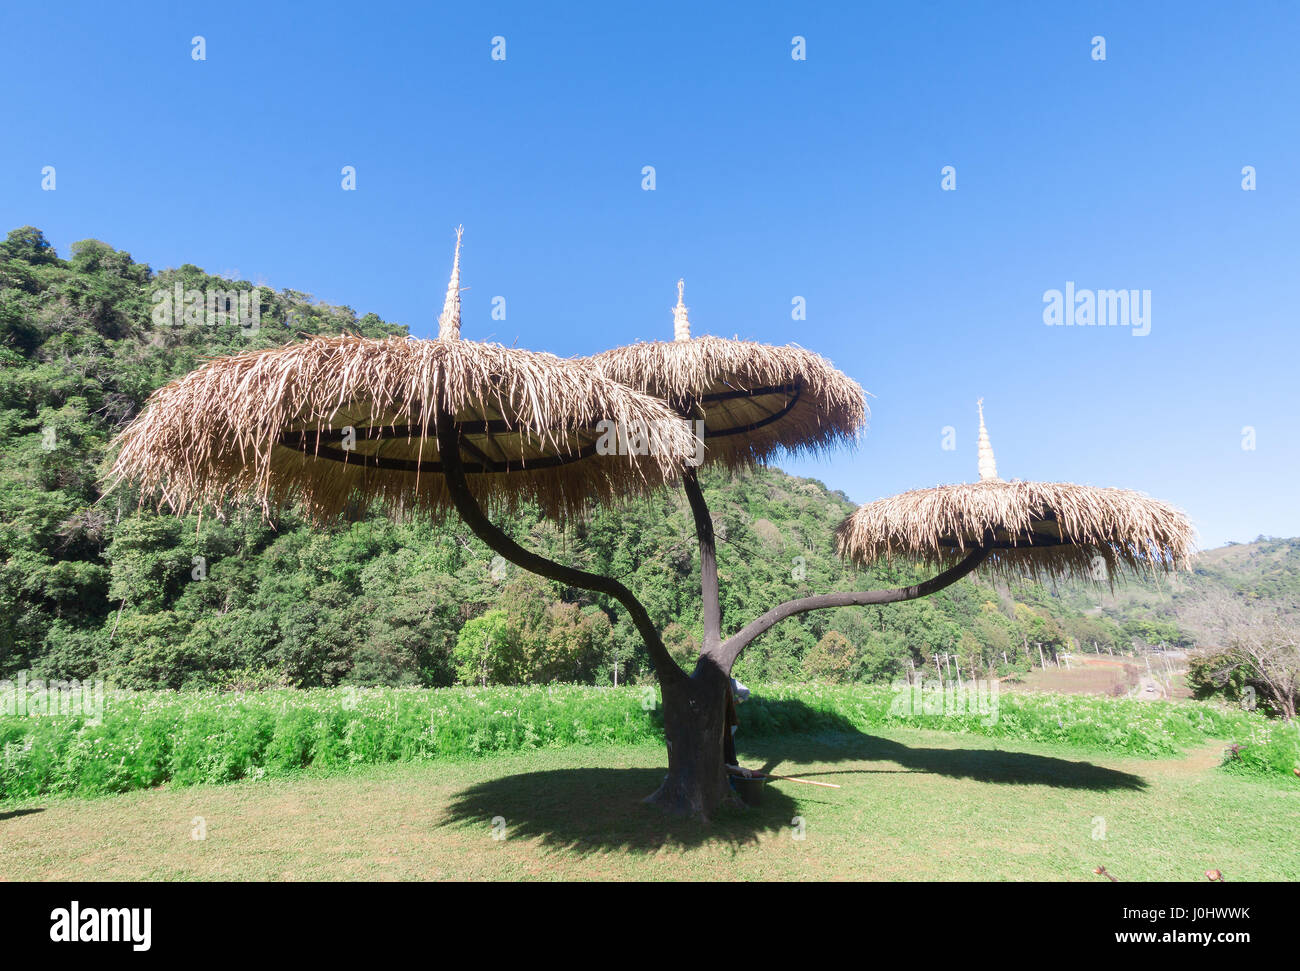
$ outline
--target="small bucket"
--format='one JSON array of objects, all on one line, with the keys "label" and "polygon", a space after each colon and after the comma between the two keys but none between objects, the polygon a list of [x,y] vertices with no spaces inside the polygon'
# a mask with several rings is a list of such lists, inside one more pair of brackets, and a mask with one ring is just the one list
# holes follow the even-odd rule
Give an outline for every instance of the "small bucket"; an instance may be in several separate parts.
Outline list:
[{"label": "small bucket", "polygon": [[761,804],[763,791],[766,782],[764,778],[747,778],[732,775],[730,779],[731,785],[746,805],[757,806]]}]

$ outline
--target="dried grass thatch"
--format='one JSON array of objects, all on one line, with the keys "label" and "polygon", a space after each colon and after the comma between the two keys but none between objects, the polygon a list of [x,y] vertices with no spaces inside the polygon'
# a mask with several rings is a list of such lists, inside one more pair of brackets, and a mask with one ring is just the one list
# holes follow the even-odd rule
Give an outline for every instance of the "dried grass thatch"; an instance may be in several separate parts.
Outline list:
[{"label": "dried grass thatch", "polygon": [[[505,508],[533,500],[558,519],[580,514],[592,500],[608,502],[658,486],[695,454],[695,442],[687,424],[661,402],[603,377],[592,368],[548,354],[459,339],[459,249],[438,339],[317,337],[275,349],[218,358],[155,392],[138,418],[117,438],[118,451],[110,478],[157,488],[161,501],[177,512],[251,496],[266,511],[297,500],[318,519],[376,502],[394,512],[419,505],[439,513],[451,506],[438,461],[435,403],[442,401],[462,427],[463,457],[469,482],[480,502]],[[621,454],[599,454],[602,420],[644,434]]]},{"label": "dried grass thatch", "polygon": [[911,491],[860,506],[837,529],[837,548],[842,556],[860,565],[904,555],[946,569],[980,546],[992,551],[981,566],[1009,579],[1070,577],[1113,583],[1120,569],[1169,570],[1185,566],[1194,549],[1194,530],[1184,515],[1172,506],[1133,491],[1071,484],[1000,480],[979,399],[979,482]]},{"label": "dried grass thatch", "polygon": [[614,380],[668,401],[678,411],[705,422],[706,460],[736,467],[762,460],[779,450],[792,452],[817,451],[845,441],[854,442],[866,424],[867,410],[863,389],[821,356],[797,346],[779,346],[707,336],[692,338],[680,281],[679,299],[674,311],[675,340],[642,342],[617,348],[583,359]]},{"label": "dried grass thatch", "polygon": [[[591,499],[606,502],[656,486],[679,470],[696,445],[686,425],[661,403],[555,356],[465,340],[369,339],[345,336],[316,338],[272,350],[219,358],[155,392],[140,416],[120,435],[111,477],[159,487],[162,501],[178,512],[199,505],[219,505],[247,493],[268,510],[298,499],[318,518],[336,514],[353,503],[376,501],[394,511],[417,504],[439,512],[450,505],[438,464],[434,403],[441,397],[464,430],[464,456],[470,483],[480,501],[510,507],[517,501],[536,500],[548,514],[563,517],[578,513]],[[597,423],[606,419],[628,426],[639,421],[649,431],[646,455],[596,455]],[[355,449],[345,449],[348,426],[355,428]]]},{"label": "dried grass thatch", "polygon": [[901,555],[941,567],[948,567],[982,544],[993,551],[984,565],[1007,577],[1104,579],[1111,583],[1122,566],[1134,570],[1173,569],[1185,565],[1193,550],[1193,529],[1184,515],[1170,505],[1129,490],[1091,487],[1073,484],[991,480],[911,491],[861,506],[836,529],[839,554],[861,565]]}]

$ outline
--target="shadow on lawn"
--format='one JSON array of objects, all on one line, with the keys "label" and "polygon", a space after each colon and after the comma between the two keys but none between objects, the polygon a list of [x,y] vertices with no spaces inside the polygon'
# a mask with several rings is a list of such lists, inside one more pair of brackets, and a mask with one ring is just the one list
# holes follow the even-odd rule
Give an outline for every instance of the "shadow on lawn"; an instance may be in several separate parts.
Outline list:
[{"label": "shadow on lawn", "polygon": [[488,829],[495,817],[504,819],[507,838],[540,839],[544,845],[586,852],[625,850],[652,852],[666,846],[695,847],[712,841],[739,845],[756,842],[761,834],[789,827],[797,811],[794,799],[768,784],[759,807],[752,809],[721,808],[707,827],[693,820],[670,817],[657,808],[646,805],[641,801],[658,787],[664,776],[665,768],[573,768],[517,774],[477,784],[455,795],[443,824],[471,824]]},{"label": "shadow on lawn", "polygon": [[1096,791],[1139,790],[1146,786],[1139,776],[1081,761],[989,749],[916,748],[860,732],[842,718],[812,711],[798,701],[768,702],[766,714],[795,729],[814,729],[818,733],[778,737],[770,732],[774,723],[767,720],[763,736],[749,741],[740,736],[742,763],[752,766],[759,759],[765,772],[779,771],[783,762],[822,763],[853,760],[891,762],[899,767],[822,771],[790,770],[801,778],[831,777],[846,788],[831,790],[783,782],[768,783],[759,806],[747,809],[723,807],[707,827],[693,820],[675,819],[641,802],[663,781],[664,768],[573,768],[510,775],[471,786],[454,796],[443,823],[489,825],[495,817],[503,818],[507,837],[538,839],[545,845],[586,852],[633,851],[653,852],[665,846],[693,847],[709,843],[740,845],[757,842],[761,836],[790,828],[803,803],[848,803],[871,795],[845,777],[890,773],[923,773],[995,784],[1035,785]]},{"label": "shadow on lawn", "polygon": [[42,812],[45,810],[41,807],[36,808],[22,809],[0,812],[0,821],[1,821]]},{"label": "shadow on lawn", "polygon": [[749,749],[765,761],[762,767],[765,772],[779,772],[782,761],[821,762],[849,760],[894,762],[899,768],[879,768],[822,772],[795,772],[802,777],[815,778],[821,775],[864,775],[905,772],[934,774],[992,784],[1034,785],[1095,791],[1138,790],[1146,788],[1144,780],[1136,775],[1082,761],[993,749],[958,749],[913,747],[891,740],[856,732],[851,735],[840,734],[787,740],[766,739],[755,742]]}]

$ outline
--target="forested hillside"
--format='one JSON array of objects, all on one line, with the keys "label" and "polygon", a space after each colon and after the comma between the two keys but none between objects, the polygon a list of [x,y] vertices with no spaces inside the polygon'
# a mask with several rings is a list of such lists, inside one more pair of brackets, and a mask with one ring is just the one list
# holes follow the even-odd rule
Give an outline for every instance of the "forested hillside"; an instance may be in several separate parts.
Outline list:
[{"label": "forested hillside", "polygon": [[1146,582],[1122,584],[1111,591],[1074,583],[1063,584],[1057,592],[1062,610],[1079,611],[1108,619],[1142,642],[1180,647],[1198,646],[1197,631],[1204,627],[1206,602],[1227,596],[1247,606],[1254,604],[1267,605],[1293,616],[1300,608],[1300,539],[1261,537],[1250,543],[1235,543],[1198,554],[1189,572],[1153,578]]},{"label": "forested hillside", "polygon": [[[527,574],[495,558],[458,522],[390,521],[379,516],[314,528],[290,512],[269,523],[244,510],[180,519],[140,509],[134,492],[102,494],[109,442],[157,386],[192,369],[208,356],[274,346],[307,334],[401,335],[405,328],[288,290],[260,289],[260,313],[253,322],[182,313],[160,295],[194,292],[226,294],[233,309],[253,284],[213,277],[191,264],[158,272],[99,241],[82,241],[62,260],[36,228],[9,232],[0,254],[0,678],[25,670],[50,678],[104,677],[122,687],[246,684],[605,682],[645,676],[645,657],[626,614],[601,599]],[[1185,642],[1169,592],[1133,584],[1114,597],[1074,586],[1055,591],[1027,583],[1009,591],[966,579],[931,599],[891,607],[814,612],[777,626],[750,649],[737,670],[743,679],[886,680],[945,651],[979,663],[1023,662],[1025,644],[1062,649],[1072,640],[1125,647],[1134,640]],[[852,508],[847,498],[815,482],[762,468],[742,475],[710,474],[704,480],[717,525],[725,627],[733,629],[781,600],[810,592],[897,584],[921,577],[902,566],[862,574],[844,568],[832,553],[831,530]],[[698,634],[694,533],[684,495],[668,490],[650,501],[593,515],[563,534],[535,515],[516,514],[506,524],[514,536],[560,560],[617,576],[638,594],[683,660],[694,655]],[[1300,584],[1300,543],[1279,541],[1258,548],[1265,564],[1253,573],[1232,549],[1207,558],[1201,581],[1237,589],[1252,585],[1291,596]]]}]

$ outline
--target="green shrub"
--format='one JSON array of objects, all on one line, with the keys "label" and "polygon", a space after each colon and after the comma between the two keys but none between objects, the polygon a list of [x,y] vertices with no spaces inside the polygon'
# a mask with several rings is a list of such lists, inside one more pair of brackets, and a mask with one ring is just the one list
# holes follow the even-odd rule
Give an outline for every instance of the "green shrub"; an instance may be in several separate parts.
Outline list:
[{"label": "green shrub", "polygon": [[[54,793],[101,794],[172,784],[219,783],[301,770],[400,761],[473,758],[493,753],[581,745],[626,745],[660,740],[662,728],[654,689],[630,686],[613,689],[555,684],[551,686],[425,689],[340,687],[303,690],[110,692],[98,725],[77,714],[34,716],[0,715],[0,799]],[[1293,780],[1300,749],[1296,727],[1252,713],[1194,702],[1174,703],[1045,694],[1001,694],[995,716],[977,711],[930,713],[898,704],[907,697],[889,686],[763,685],[739,708],[742,740],[798,733],[849,733],[889,727],[915,727],[1010,739],[1068,744],[1100,752],[1147,757],[1169,757],[1216,738],[1242,746],[1224,764],[1232,772]]]}]

